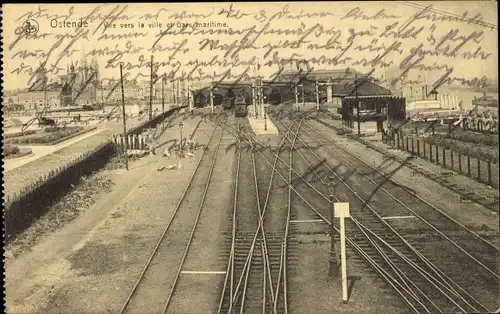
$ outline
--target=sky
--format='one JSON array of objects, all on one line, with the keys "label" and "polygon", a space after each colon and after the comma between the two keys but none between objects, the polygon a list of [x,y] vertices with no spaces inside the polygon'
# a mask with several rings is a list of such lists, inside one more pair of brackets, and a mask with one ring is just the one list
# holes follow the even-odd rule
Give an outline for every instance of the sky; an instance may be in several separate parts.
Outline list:
[{"label": "sky", "polygon": [[[124,62],[124,76],[146,80],[150,73],[149,60],[154,54],[155,70],[159,75],[177,69],[177,78],[182,72],[191,73],[191,79],[216,72],[223,73],[229,69],[234,77],[248,69],[252,59],[260,64],[259,75],[270,76],[279,70],[278,63],[284,60],[310,60],[309,65],[315,69],[343,69],[349,67],[365,74],[373,69],[375,76],[395,80],[408,69],[404,82],[420,79],[432,84],[450,72],[449,77],[456,77],[452,84],[475,84],[483,75],[493,79],[498,77],[497,5],[492,1],[469,1],[427,2],[351,2],[235,3],[131,4],[110,4],[99,6],[92,4],[5,5],[3,12],[4,89],[26,88],[40,63],[46,61],[47,67],[52,69],[50,76],[65,74],[67,65],[80,60],[85,56],[96,58],[100,69],[100,78],[120,78],[119,63]],[[198,27],[197,33],[178,34],[183,24],[195,22],[207,23]],[[62,25],[66,22],[78,22],[82,19],[88,23],[79,28]],[[449,17],[466,16],[460,21],[449,21]],[[35,28],[26,29],[28,19]],[[166,32],[168,23],[172,24],[170,34]],[[205,65],[215,58],[220,62]],[[248,74],[254,74],[251,65]],[[389,47],[393,48],[382,57]]]}]

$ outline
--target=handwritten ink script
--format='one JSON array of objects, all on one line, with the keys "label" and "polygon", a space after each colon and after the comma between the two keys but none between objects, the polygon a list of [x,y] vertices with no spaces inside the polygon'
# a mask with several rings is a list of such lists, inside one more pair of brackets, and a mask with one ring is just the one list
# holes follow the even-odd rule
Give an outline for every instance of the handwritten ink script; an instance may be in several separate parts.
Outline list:
[{"label": "handwritten ink script", "polygon": [[[60,5],[56,6],[36,5],[6,5],[4,12],[4,59],[4,89],[44,88],[58,86],[64,76],[71,76],[71,64],[89,62],[94,67],[80,86],[95,84],[100,87],[107,85],[106,100],[118,88],[119,66],[123,65],[124,79],[139,86],[141,82],[150,80],[152,72],[155,85],[163,80],[189,82],[199,87],[212,81],[248,81],[256,75],[278,80],[282,73],[299,69],[310,71],[352,68],[361,73],[371,73],[370,77],[382,85],[393,88],[426,82],[433,90],[445,85],[454,85],[472,88],[486,88],[497,79],[497,27],[494,23],[496,8],[487,3],[477,6],[465,7],[459,3],[448,4],[446,10],[440,9],[438,4],[408,6],[403,3],[362,3],[325,3],[318,7],[300,3],[286,4],[154,4]],[[113,86],[103,83],[107,80],[115,82]],[[30,26],[27,32],[27,20]]]}]

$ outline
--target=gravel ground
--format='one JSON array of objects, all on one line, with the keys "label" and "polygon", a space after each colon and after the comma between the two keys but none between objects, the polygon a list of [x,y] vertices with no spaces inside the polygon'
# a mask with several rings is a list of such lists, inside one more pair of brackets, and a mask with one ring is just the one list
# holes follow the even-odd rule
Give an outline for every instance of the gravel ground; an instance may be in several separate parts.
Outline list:
[{"label": "gravel ground", "polygon": [[[8,313],[86,313],[90,312],[95,313],[117,312],[140,272],[165,224],[177,202],[201,153],[197,152],[194,158],[186,159],[182,164],[182,169],[158,172],[158,166],[176,163],[159,154],[145,157],[130,164],[130,171],[122,170],[108,171],[109,178],[114,184],[107,196],[101,198],[72,222],[49,234],[26,252],[6,261],[6,305]],[[207,135],[213,128],[213,123],[208,122],[201,125],[194,139],[201,143],[207,139]],[[199,119],[184,120],[184,127],[187,133],[194,129]],[[178,135],[178,131],[167,130],[159,141],[163,141]],[[26,250],[16,249],[20,252]]]}]

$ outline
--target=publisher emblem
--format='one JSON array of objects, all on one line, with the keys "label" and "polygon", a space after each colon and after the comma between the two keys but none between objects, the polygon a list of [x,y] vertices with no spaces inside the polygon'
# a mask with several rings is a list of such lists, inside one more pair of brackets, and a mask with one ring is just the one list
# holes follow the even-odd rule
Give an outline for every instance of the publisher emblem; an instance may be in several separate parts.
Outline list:
[{"label": "publisher emblem", "polygon": [[30,20],[25,21],[22,26],[22,30],[25,34],[30,35],[36,34],[37,33],[39,29],[39,25],[38,22],[32,19],[28,19]]}]

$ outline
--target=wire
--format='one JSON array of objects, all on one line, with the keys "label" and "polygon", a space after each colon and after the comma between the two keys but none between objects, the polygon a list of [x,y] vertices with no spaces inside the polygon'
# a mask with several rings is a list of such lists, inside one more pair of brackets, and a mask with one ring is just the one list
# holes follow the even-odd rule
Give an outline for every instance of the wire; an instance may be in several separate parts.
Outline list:
[{"label": "wire", "polygon": [[471,23],[490,28],[491,29],[498,29],[498,26],[494,24],[482,21],[479,21],[459,15],[442,10],[427,7],[427,6],[422,5],[411,2],[405,1],[395,1],[401,4],[405,5],[418,9],[426,9],[426,10],[439,15],[456,18],[465,21],[471,22]]}]

